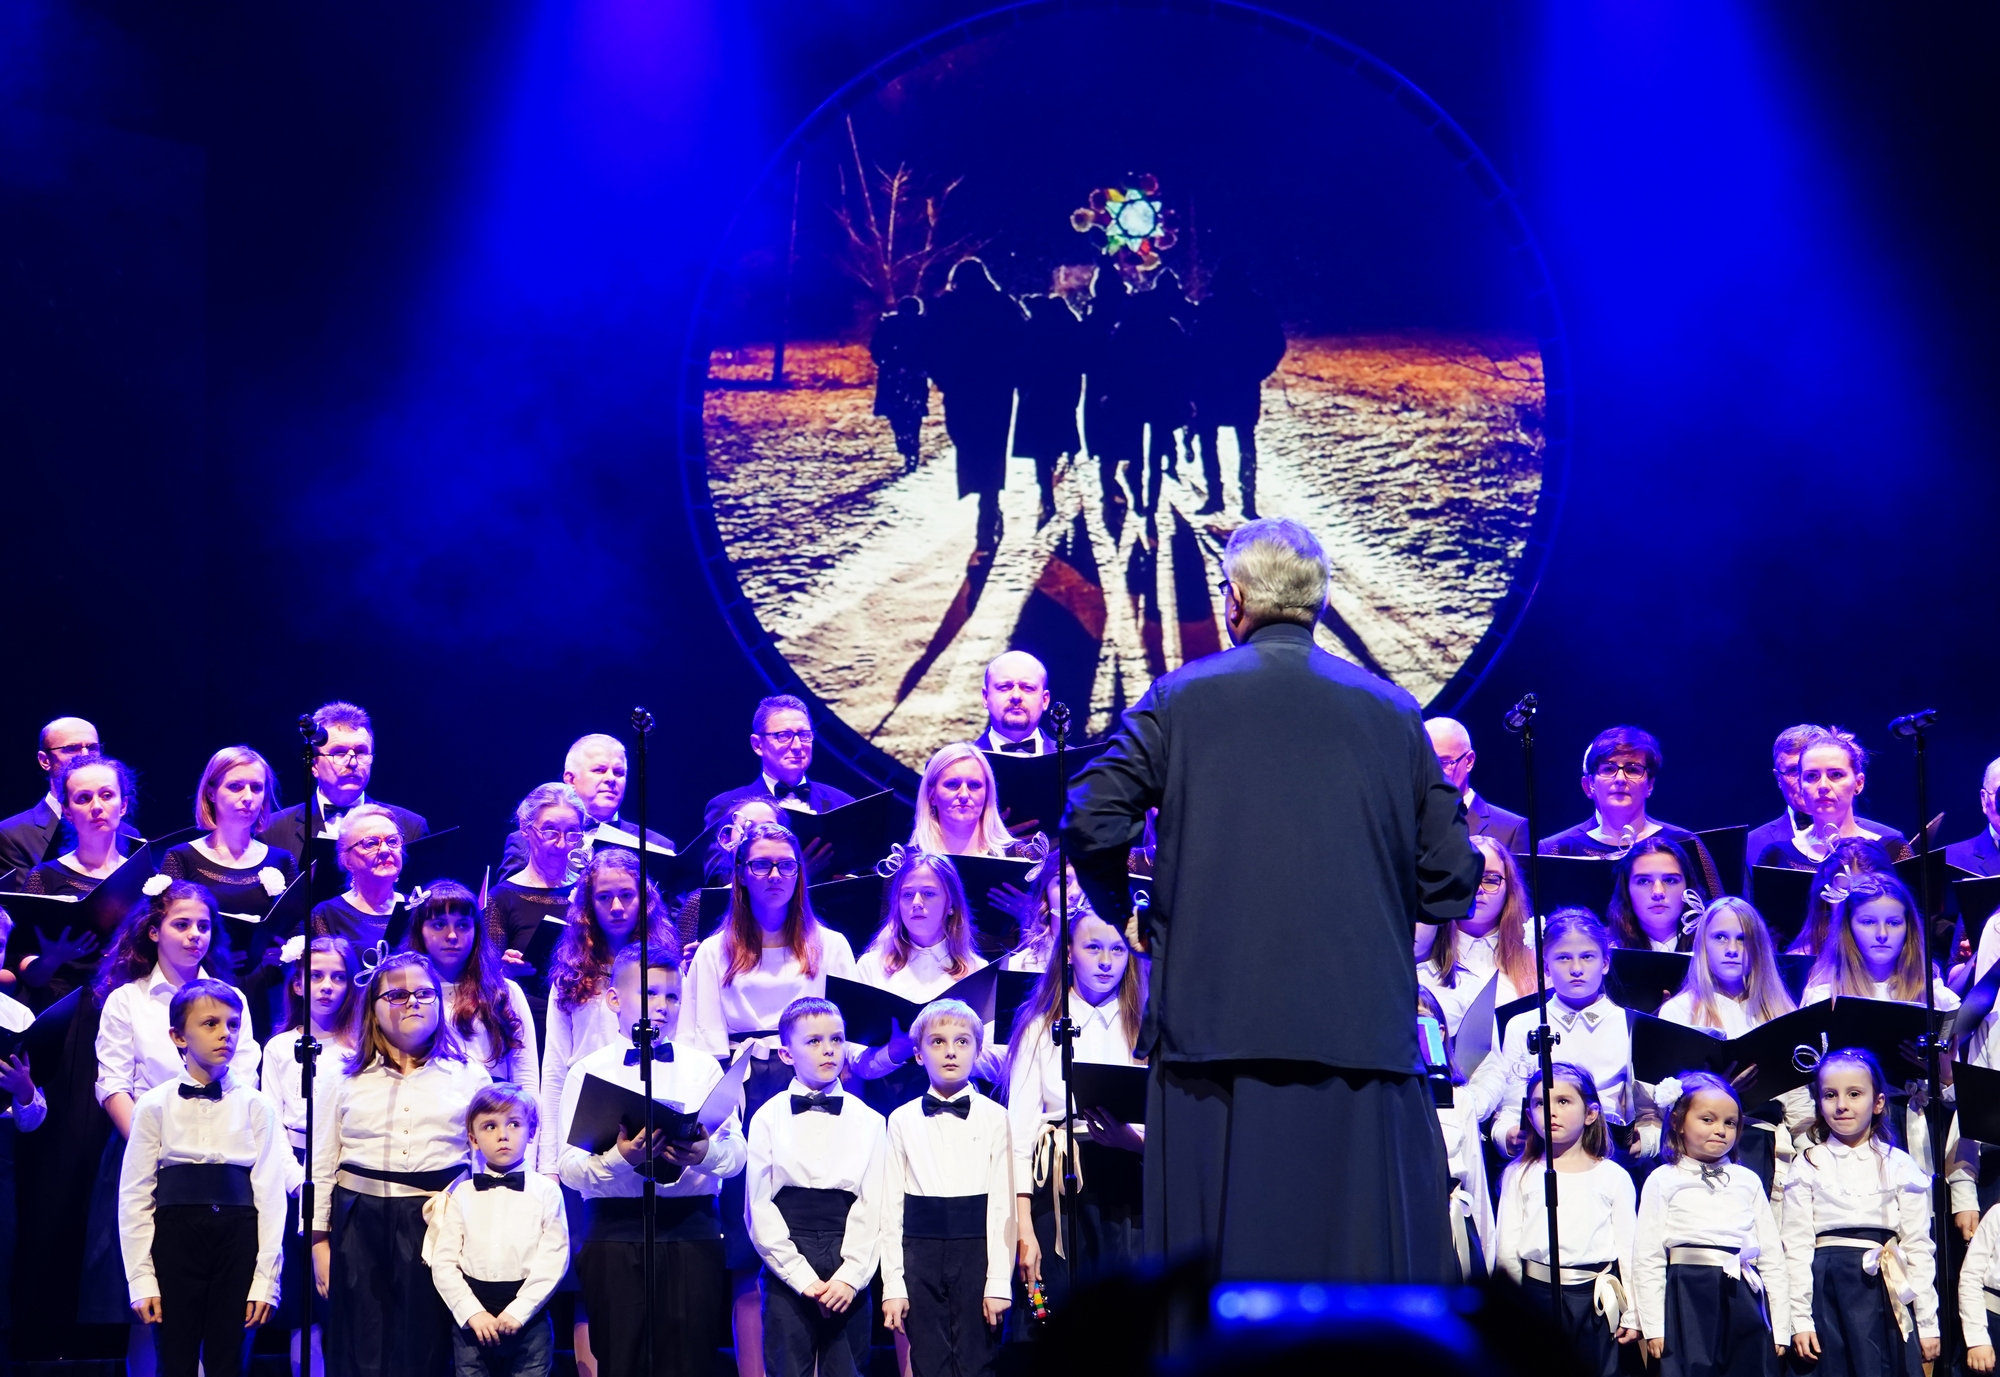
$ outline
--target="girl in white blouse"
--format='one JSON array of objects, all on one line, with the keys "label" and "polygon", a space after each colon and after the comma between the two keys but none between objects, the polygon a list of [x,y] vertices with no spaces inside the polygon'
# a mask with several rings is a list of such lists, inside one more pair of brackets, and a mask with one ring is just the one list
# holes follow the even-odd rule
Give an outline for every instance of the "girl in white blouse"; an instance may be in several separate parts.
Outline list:
[{"label": "girl in white blouse", "polygon": [[[758,1060],[745,1082],[744,1122],[749,1122],[763,1103],[791,1083],[792,1069],[774,1056],[779,1018],[787,1005],[799,997],[824,997],[827,975],[857,978],[851,946],[841,932],[821,926],[813,913],[805,884],[802,850],[794,833],[777,823],[750,823],[741,830],[732,864],[730,911],[721,928],[699,944],[685,974],[679,1040],[723,1059],[749,1054]],[[745,1226],[743,1176],[727,1179],[720,1199],[726,1259],[731,1271],[733,1326],[739,1374],[763,1372],[758,1257]]]},{"label": "girl in white blouse", "polygon": [[315,1089],[317,1103],[312,1168],[315,1191],[312,1248],[316,1287],[330,1301],[326,1335],[330,1371],[394,1377],[431,1377],[450,1368],[452,1320],[423,1258],[426,1202],[470,1169],[466,1116],[472,1097],[491,1080],[482,1064],[469,1060],[442,1014],[443,984],[427,957],[402,951],[375,966],[365,992],[356,1050],[346,1061],[322,1068]]},{"label": "girl in white blouse", "polygon": [[[1784,1195],[1783,1230],[1796,1355],[1826,1377],[1918,1377],[1922,1363],[1934,1361],[1940,1349],[1929,1178],[1908,1154],[1895,1146],[1888,1120],[1888,1082],[1872,1054],[1858,1048],[1827,1053],[1815,1070],[1816,1117],[1806,1145],[1792,1163]],[[1908,1305],[1896,1291],[1915,1292]]]},{"label": "girl in white blouse", "polygon": [[1466,918],[1437,925],[1427,956],[1418,962],[1418,981],[1434,993],[1444,1011],[1448,1033],[1456,1037],[1465,1012],[1491,978],[1500,979],[1492,1004],[1497,1008],[1534,993],[1536,987],[1533,950],[1528,925],[1529,899],[1513,855],[1493,838],[1477,835],[1470,838],[1483,857],[1484,868],[1473,906]]},{"label": "girl in white blouse", "polygon": [[428,957],[447,986],[445,1017],[469,1055],[484,1065],[493,1081],[516,1084],[531,1098],[539,1092],[539,1058],[532,1012],[525,993],[516,982],[503,976],[499,951],[480,915],[476,895],[457,881],[441,880],[428,889],[414,892],[408,948]]},{"label": "girl in white blouse", "polygon": [[[298,947],[287,984],[286,1025],[264,1045],[261,1088],[277,1105],[298,1169],[290,1188],[296,1198],[305,1171],[305,1106],[297,1047],[308,1026],[320,1047],[315,1077],[338,1076],[354,1046],[361,992],[359,963],[351,944],[344,938],[325,936],[314,938],[307,953],[303,936],[294,938],[287,948]],[[315,1297],[310,1332],[314,1370],[325,1371],[320,1355],[325,1303],[314,1295],[309,1246],[298,1229],[296,1199],[288,1206],[285,1261],[277,1321],[291,1332],[291,1356],[295,1373],[300,1367],[299,1331],[306,1327],[307,1298]]]},{"label": "girl in white blouse", "polygon": [[[114,1267],[109,1257],[120,1253],[116,1232],[116,1187],[136,1100],[155,1086],[178,1077],[184,1064],[170,1032],[168,1006],[178,988],[195,978],[212,978],[205,965],[214,954],[217,968],[227,968],[226,952],[213,951],[221,930],[213,895],[203,886],[156,875],[145,882],[146,899],[122,922],[100,964],[93,990],[102,1001],[96,1040],[96,1098],[118,1131],[107,1142],[89,1212],[79,1316],[86,1323],[132,1323],[120,1257]],[[230,1065],[231,1074],[242,1084],[256,1086],[260,1051],[246,1026]],[[142,1373],[152,1372],[151,1334],[139,1325],[133,1332],[127,1364]]]},{"label": "girl in white blouse", "polygon": [[[1451,1220],[1461,1281],[1469,1286],[1481,1283],[1490,1272],[1494,1255],[1492,1196],[1488,1188],[1483,1140],[1478,1114],[1470,1096],[1457,1090],[1465,1081],[1456,1068],[1451,1035],[1445,1032],[1445,1017],[1435,993],[1421,986],[1417,990],[1417,1013],[1420,1047],[1430,1047],[1435,1038],[1443,1064],[1450,1066],[1454,1092],[1452,1105],[1437,1105],[1435,1111],[1445,1146],[1451,1187]],[[1423,1054],[1427,1065],[1438,1065],[1428,1050]]]},{"label": "girl in white blouse", "polygon": [[[926,1004],[987,964],[974,947],[974,932],[963,887],[949,857],[910,851],[885,888],[886,918],[856,966],[856,979],[919,1004]],[[853,1073],[871,1082],[886,1078],[897,1083],[865,1097],[884,1114],[922,1092],[927,1081],[923,1070],[913,1064],[914,1048],[908,1030],[899,1029],[883,1048],[851,1047]],[[989,1064],[982,1056],[982,1075]]]},{"label": "girl in white blouse", "polygon": [[1497,1269],[1521,1284],[1531,1298],[1546,1308],[1554,1305],[1549,1261],[1546,1177],[1552,1159],[1557,1177],[1563,1332],[1575,1337],[1584,1368],[1603,1377],[1618,1377],[1621,1346],[1639,1339],[1638,1315],[1631,1294],[1636,1196],[1630,1175],[1610,1158],[1610,1143],[1596,1087],[1587,1070],[1556,1061],[1550,1091],[1551,1133],[1543,1135],[1542,1078],[1538,1071],[1526,1086],[1530,1107],[1520,1155],[1503,1171],[1497,1219]]},{"label": "girl in white blouse", "polygon": [[[1075,1155],[1080,1162],[1082,1187],[1076,1201],[1077,1239],[1059,1235],[1056,1186],[1064,1176],[1062,1130],[1066,1099],[1059,1052],[1049,1032],[1060,1000],[1060,964],[1051,963],[1016,1016],[1007,1067],[1008,1113],[1013,1142],[1019,1274],[1023,1283],[1044,1282],[1051,1306],[1061,1308],[1073,1268],[1077,1282],[1087,1282],[1095,1272],[1119,1269],[1137,1260],[1141,1243],[1143,1126],[1120,1123],[1094,1106],[1079,1104]],[[1070,955],[1073,975],[1068,1014],[1077,1027],[1075,1062],[1130,1066],[1141,1064],[1134,1054],[1146,994],[1139,961],[1134,958],[1124,936],[1085,905],[1072,912]],[[1072,1267],[1042,1261],[1056,1255],[1058,1242]]]}]

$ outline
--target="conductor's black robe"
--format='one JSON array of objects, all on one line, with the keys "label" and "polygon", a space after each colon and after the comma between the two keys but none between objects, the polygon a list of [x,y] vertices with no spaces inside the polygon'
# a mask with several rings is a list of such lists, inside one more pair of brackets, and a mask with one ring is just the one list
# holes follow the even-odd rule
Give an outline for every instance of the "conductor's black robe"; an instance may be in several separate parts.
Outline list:
[{"label": "conductor's black robe", "polygon": [[1315,647],[1309,628],[1282,622],[1259,627],[1245,644],[1158,679],[1071,791],[1063,835],[1094,908],[1121,926],[1130,907],[1124,859],[1156,806],[1158,847],[1145,928],[1153,967],[1140,1048],[1155,1066],[1147,1126],[1146,1249],[1169,1256],[1204,1251],[1224,1278],[1431,1282],[1455,1277],[1443,1143],[1417,1059],[1413,925],[1465,916],[1484,866],[1468,838],[1461,794],[1444,780],[1412,696]]}]

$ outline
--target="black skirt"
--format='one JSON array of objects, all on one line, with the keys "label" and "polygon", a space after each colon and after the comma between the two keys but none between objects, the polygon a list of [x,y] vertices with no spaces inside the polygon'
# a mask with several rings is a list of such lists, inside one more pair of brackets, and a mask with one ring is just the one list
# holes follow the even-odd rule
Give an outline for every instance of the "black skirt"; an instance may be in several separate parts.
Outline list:
[{"label": "black skirt", "polygon": [[376,1197],[335,1186],[331,1204],[331,1279],[325,1349],[328,1377],[436,1377],[452,1369],[452,1318],[436,1289],[431,1269],[420,1256],[426,1232],[423,1196]]},{"label": "black skirt", "polygon": [[1771,1328],[1765,1317],[1763,1299],[1744,1279],[1729,1277],[1720,1266],[1673,1264],[1666,1271],[1664,1349],[1661,1360],[1661,1377],[1778,1377],[1779,1361]]},{"label": "black skirt", "polygon": [[[1583,1369],[1597,1377],[1618,1377],[1638,1370],[1637,1344],[1619,1344],[1615,1337],[1616,1315],[1610,1324],[1593,1309],[1594,1283],[1566,1283],[1560,1289],[1559,1326],[1574,1346]],[[1521,1287],[1532,1303],[1546,1310],[1552,1307],[1550,1282],[1523,1275]],[[1588,1270],[1601,1270],[1602,1264],[1583,1264]],[[1614,1262],[1612,1269],[1614,1276],[1618,1271]]]},{"label": "black skirt", "polygon": [[[1062,1220],[1063,1258],[1056,1254],[1057,1204],[1052,1180],[1033,1188],[1030,1213],[1041,1255],[1041,1275],[1050,1309],[1057,1310],[1067,1303],[1073,1286],[1083,1287],[1100,1277],[1125,1271],[1141,1260],[1144,1199],[1142,1165],[1138,1154],[1085,1142],[1080,1144],[1083,1186],[1074,1203],[1075,1235],[1067,1209]],[[1026,1316],[1030,1310],[1017,1275],[1015,1315]]]},{"label": "black skirt", "polygon": [[[1920,1342],[1914,1327],[1907,1338],[1902,1334],[1881,1276],[1870,1276],[1862,1269],[1863,1249],[1832,1244],[1816,1248],[1812,1262],[1814,1286],[1812,1313],[1814,1329],[1822,1354],[1816,1371],[1824,1377],[1920,1377],[1922,1364]],[[1851,1229],[1838,1232],[1882,1244],[1895,1236],[1887,1229]]]}]

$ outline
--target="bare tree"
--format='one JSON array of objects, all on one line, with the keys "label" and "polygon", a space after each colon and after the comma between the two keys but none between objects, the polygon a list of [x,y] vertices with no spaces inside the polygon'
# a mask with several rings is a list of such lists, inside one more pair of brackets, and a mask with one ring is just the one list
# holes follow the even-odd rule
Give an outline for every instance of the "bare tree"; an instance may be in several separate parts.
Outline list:
[{"label": "bare tree", "polygon": [[903,297],[916,295],[932,265],[975,253],[988,241],[970,236],[944,237],[942,226],[945,203],[962,179],[954,179],[933,192],[921,191],[916,172],[903,162],[891,172],[875,166],[871,179],[850,117],[847,124],[856,178],[850,186],[844,167],[838,167],[840,198],[833,212],[847,239],[836,259],[839,267],[863,288],[873,306],[888,311]]}]

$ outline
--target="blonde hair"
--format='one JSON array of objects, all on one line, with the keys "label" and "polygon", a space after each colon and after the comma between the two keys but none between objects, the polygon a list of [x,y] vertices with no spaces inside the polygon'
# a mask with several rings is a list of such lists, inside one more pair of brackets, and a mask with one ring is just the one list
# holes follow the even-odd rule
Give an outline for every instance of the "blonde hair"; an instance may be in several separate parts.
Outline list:
[{"label": "blonde hair", "polygon": [[904,925],[900,911],[900,897],[905,886],[921,872],[935,877],[944,893],[946,905],[943,927],[949,974],[957,979],[971,973],[977,960],[974,929],[964,888],[949,857],[921,851],[909,854],[886,886],[885,901],[887,913],[867,950],[881,953],[886,973],[893,974],[907,966],[915,947]]},{"label": "blonde hair", "polygon": [[1708,964],[1706,941],[1710,927],[1720,918],[1736,917],[1741,925],[1745,952],[1743,1009],[1753,1024],[1759,1024],[1791,1011],[1796,1007],[1777,970],[1772,936],[1755,908],[1743,899],[1725,895],[1704,907],[1693,930],[1691,959],[1688,973],[1678,993],[1689,997],[1693,1026],[1723,1028],[1718,1004],[1729,997],[1718,988]]},{"label": "blonde hair", "polygon": [[1004,857],[1012,852],[1016,843],[1000,817],[997,783],[983,752],[970,742],[956,742],[942,748],[932,755],[923,772],[910,845],[927,853],[946,854],[942,828],[933,799],[933,791],[945,770],[962,761],[971,760],[978,766],[986,786],[986,802],[974,839],[975,851],[969,854]]},{"label": "blonde hair", "polygon": [[1863,905],[1878,899],[1893,899],[1902,905],[1906,922],[1905,934],[1895,970],[1888,981],[1891,1000],[1914,1001],[1923,999],[1925,978],[1923,942],[1916,902],[1909,891],[1895,875],[1873,872],[1857,876],[1830,916],[1828,937],[1810,974],[1811,984],[1827,986],[1834,994],[1873,998],[1874,983],[1861,957],[1852,932],[1852,917]]},{"label": "blonde hair", "polygon": [[247,765],[258,766],[264,772],[265,790],[262,806],[252,825],[253,832],[262,830],[268,823],[277,802],[277,779],[268,762],[256,751],[244,744],[220,749],[210,759],[199,780],[195,800],[195,818],[201,828],[213,830],[219,825],[214,796],[228,770]]}]

